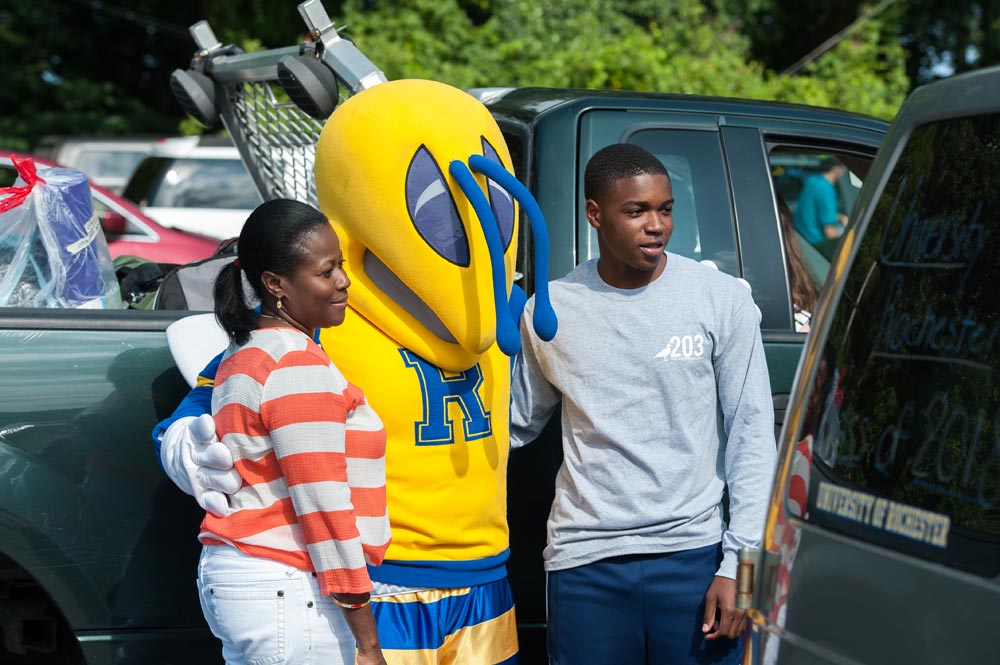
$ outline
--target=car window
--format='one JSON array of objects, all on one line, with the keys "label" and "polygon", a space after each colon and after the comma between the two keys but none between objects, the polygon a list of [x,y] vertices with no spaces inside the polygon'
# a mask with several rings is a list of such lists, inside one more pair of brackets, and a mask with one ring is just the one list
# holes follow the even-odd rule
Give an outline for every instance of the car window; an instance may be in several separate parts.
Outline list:
[{"label": "car window", "polygon": [[128,178],[147,153],[142,151],[83,149],[77,155],[75,167],[89,176],[96,179],[111,178],[122,180]]},{"label": "car window", "polygon": [[238,159],[207,159],[183,158],[174,160],[162,174],[162,178],[155,190],[148,196],[146,205],[153,207],[182,207],[252,209],[259,205],[260,199],[252,180],[243,163]]},{"label": "car window", "polygon": [[659,158],[670,175],[675,204],[673,209],[674,227],[668,246],[669,251],[697,260],[712,259],[721,270],[737,276],[739,270],[735,247],[735,232],[719,138],[717,132],[667,129],[649,129],[636,132],[629,137],[629,142],[645,148]]},{"label": "car window", "polygon": [[149,231],[139,226],[131,219],[129,215],[125,215],[120,212],[115,210],[100,200],[96,196],[92,196],[92,202],[94,213],[100,220],[107,211],[116,212],[122,215],[126,221],[126,227],[123,235],[138,235],[148,237],[152,237]]},{"label": "car window", "polygon": [[[839,244],[839,238],[817,237],[818,230],[814,227],[807,228],[809,219],[816,219],[815,213],[807,215],[806,205],[816,206],[826,191],[830,193],[838,223],[835,228],[841,233],[847,222],[872,160],[872,156],[798,146],[777,146],[770,149],[769,160],[776,196],[783,200],[792,216],[796,232],[795,239],[807,258],[809,270],[821,285],[825,281],[831,257]],[[824,169],[831,166],[843,168],[840,172],[834,171],[829,180],[824,177]]]},{"label": "car window", "polygon": [[[812,176],[820,176],[825,161],[832,160],[846,167],[843,157],[829,151],[804,150],[800,148],[783,148],[773,149],[768,155],[777,193],[781,195],[794,213],[797,208],[798,200],[808,179]],[[833,187],[836,195],[837,211],[845,216],[849,214],[856,200],[863,181],[859,174],[848,168],[843,176],[838,178]]]},{"label": "car window", "polygon": [[1000,573],[1000,316],[1000,289],[996,289],[1000,236],[993,227],[1000,214],[1000,115],[938,121],[914,129],[885,184],[847,274],[808,400],[798,441],[813,441],[807,519],[853,537],[986,576]]},{"label": "car window", "polygon": [[[797,143],[771,142],[768,155],[787,267],[786,278],[792,299],[794,331],[804,334],[811,330],[812,318],[821,289],[828,275],[833,254],[837,248],[864,179],[873,161],[873,155],[845,149],[818,148],[801,141]],[[834,223],[835,233],[825,238],[825,226],[820,222],[825,218]]]}]

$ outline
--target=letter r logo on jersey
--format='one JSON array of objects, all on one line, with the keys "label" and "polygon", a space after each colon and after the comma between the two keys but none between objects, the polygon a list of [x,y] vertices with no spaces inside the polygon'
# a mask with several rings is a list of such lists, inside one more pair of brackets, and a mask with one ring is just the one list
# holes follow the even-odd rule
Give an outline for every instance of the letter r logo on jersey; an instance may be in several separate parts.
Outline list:
[{"label": "letter r logo on jersey", "polygon": [[491,415],[485,408],[478,391],[483,382],[483,372],[478,364],[468,370],[452,376],[446,376],[444,372],[406,349],[399,349],[405,365],[415,370],[419,380],[423,402],[423,419],[415,423],[415,440],[417,445],[442,445],[455,443],[453,428],[448,416],[448,406],[452,403],[457,404],[462,411],[463,429],[466,442],[492,435]]}]

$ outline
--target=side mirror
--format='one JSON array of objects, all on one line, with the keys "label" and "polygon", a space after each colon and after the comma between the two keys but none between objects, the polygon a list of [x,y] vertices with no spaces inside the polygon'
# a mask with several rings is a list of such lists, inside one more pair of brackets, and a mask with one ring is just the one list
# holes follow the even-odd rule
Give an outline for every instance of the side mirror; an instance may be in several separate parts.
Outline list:
[{"label": "side mirror", "polygon": [[101,227],[106,236],[125,235],[128,226],[126,218],[121,214],[111,210],[105,210],[101,215]]}]

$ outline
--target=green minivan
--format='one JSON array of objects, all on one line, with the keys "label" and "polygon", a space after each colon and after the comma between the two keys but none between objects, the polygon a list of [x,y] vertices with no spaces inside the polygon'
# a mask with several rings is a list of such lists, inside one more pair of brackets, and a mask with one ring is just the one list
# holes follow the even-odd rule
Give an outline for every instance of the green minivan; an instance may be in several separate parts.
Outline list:
[{"label": "green minivan", "polygon": [[780,441],[779,464],[750,603],[754,635],[746,663],[961,664],[998,662],[995,631],[1000,606],[1000,289],[1000,68],[990,68],[930,84],[912,93],[890,128],[853,210],[853,219],[838,250],[798,372]]}]

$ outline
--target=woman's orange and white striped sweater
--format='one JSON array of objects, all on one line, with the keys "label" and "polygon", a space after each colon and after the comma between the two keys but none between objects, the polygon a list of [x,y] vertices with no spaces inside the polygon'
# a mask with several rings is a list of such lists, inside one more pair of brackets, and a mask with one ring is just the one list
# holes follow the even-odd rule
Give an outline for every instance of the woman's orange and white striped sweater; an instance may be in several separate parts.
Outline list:
[{"label": "woman's orange and white striped sweater", "polygon": [[379,416],[369,407],[361,390],[347,381],[315,342],[292,328],[264,328],[252,332],[250,341],[242,346],[231,345],[219,367],[211,402],[218,438],[230,449],[244,484],[230,499],[231,510],[224,518],[206,514],[199,537],[203,544],[229,544],[250,555],[271,559],[316,573],[323,593],[363,593],[373,589],[365,564],[380,565],[390,540],[385,488],[385,433]]}]

